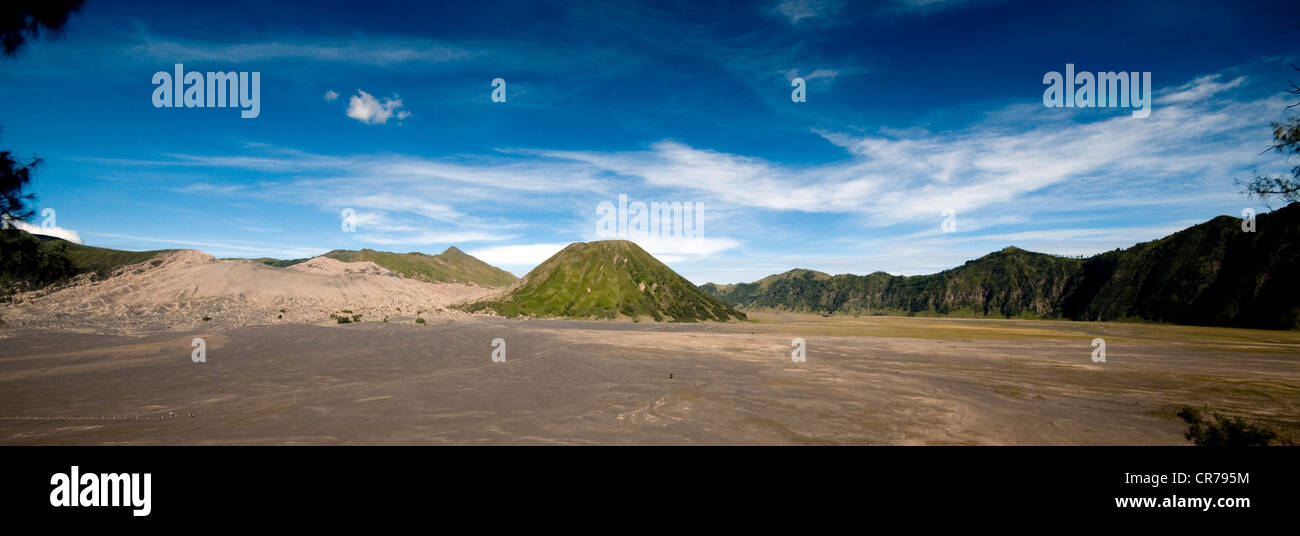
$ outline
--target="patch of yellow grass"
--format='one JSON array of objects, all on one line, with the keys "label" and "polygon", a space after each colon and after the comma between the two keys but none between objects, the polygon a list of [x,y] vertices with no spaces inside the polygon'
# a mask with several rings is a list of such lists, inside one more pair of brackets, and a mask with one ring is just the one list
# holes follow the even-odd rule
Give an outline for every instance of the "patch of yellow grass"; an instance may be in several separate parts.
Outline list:
[{"label": "patch of yellow grass", "polygon": [[1200,349],[1228,349],[1247,352],[1300,354],[1300,331],[1283,331],[1128,322],[1091,322],[1060,320],[986,319],[883,316],[823,316],[815,314],[757,312],[748,314],[752,323],[747,326],[756,332],[830,336],[869,336],[915,338],[942,340],[1039,339],[1105,338],[1107,342],[1137,342],[1183,346]]}]

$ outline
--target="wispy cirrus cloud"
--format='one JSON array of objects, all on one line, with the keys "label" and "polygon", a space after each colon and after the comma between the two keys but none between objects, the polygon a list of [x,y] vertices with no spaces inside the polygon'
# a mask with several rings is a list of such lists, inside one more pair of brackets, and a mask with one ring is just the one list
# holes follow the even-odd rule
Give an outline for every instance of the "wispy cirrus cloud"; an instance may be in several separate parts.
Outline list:
[{"label": "wispy cirrus cloud", "polygon": [[1216,94],[1239,87],[1246,82],[1245,77],[1237,77],[1225,82],[1219,82],[1223,77],[1221,73],[1217,73],[1198,77],[1182,85],[1164,89],[1156,100],[1156,103],[1164,105],[1202,101]]},{"label": "wispy cirrus cloud", "polygon": [[839,0],[782,0],[773,6],[773,10],[792,24],[796,24],[806,19],[818,19],[832,16],[843,7],[843,2]]},{"label": "wispy cirrus cloud", "polygon": [[875,2],[855,4],[841,0],[780,0],[769,9],[793,26],[807,25],[812,23],[833,24],[843,17],[846,11],[862,9],[874,15],[894,16],[925,15],[961,7],[1003,3],[1007,0],[880,0]]},{"label": "wispy cirrus cloud", "polygon": [[517,235],[506,235],[494,233],[467,231],[435,231],[411,229],[411,232],[398,235],[387,235],[370,232],[358,233],[357,239],[366,243],[389,246],[400,245],[404,246],[417,245],[421,246],[435,244],[459,244],[502,241],[514,239]]},{"label": "wispy cirrus cloud", "polygon": [[[598,176],[602,170],[565,161],[539,161],[526,157],[536,151],[499,151],[497,155],[485,155],[469,163],[456,158],[431,158],[397,154],[328,155],[266,145],[250,144],[248,149],[251,154],[203,154],[167,153],[156,159],[91,158],[86,160],[107,166],[207,168],[231,169],[298,176],[307,175],[324,176],[313,181],[336,179],[356,185],[354,196],[377,185],[389,184],[404,187],[418,187],[421,183],[442,191],[447,188],[470,187],[475,190],[459,190],[458,194],[477,193],[472,199],[488,198],[508,191],[541,193],[586,192],[606,192],[609,185]],[[203,182],[191,186],[194,190],[226,191],[225,185]]]},{"label": "wispy cirrus cloud", "polygon": [[927,14],[960,7],[979,5],[987,5],[1004,3],[1008,0],[890,0],[880,7],[885,13],[902,14],[909,14],[916,13]]},{"label": "wispy cirrus cloud", "polygon": [[[402,155],[363,155],[329,156],[257,144],[247,147],[252,154],[218,155],[169,154],[160,159],[145,161],[101,160],[113,166],[173,168],[196,171],[201,178],[214,174],[252,173],[262,180],[221,183],[206,178],[173,189],[183,194],[312,206],[327,214],[339,215],[343,209],[353,209],[356,231],[348,236],[364,243],[392,245],[462,244],[480,242],[501,242],[518,238],[521,229],[537,225],[515,214],[522,209],[567,215],[574,198],[602,191],[609,185],[597,178],[601,170],[573,162],[541,161],[506,152],[494,157],[477,157],[474,164]],[[337,232],[337,224],[321,231]]]},{"label": "wispy cirrus cloud", "polygon": [[410,38],[374,38],[351,40],[325,40],[310,38],[231,44],[194,40],[152,38],[132,47],[133,55],[178,62],[191,61],[215,61],[234,63],[260,62],[275,60],[307,60],[327,62],[343,62],[367,65],[384,66],[413,63],[436,64],[455,62],[473,58],[477,53],[460,47],[428,39]]},{"label": "wispy cirrus cloud", "polygon": [[[749,244],[766,242],[788,222],[815,215],[880,238],[851,246],[870,253],[874,269],[916,274],[1011,244],[1071,255],[1125,246],[1179,228],[1166,222],[1137,225],[1116,220],[1124,215],[1174,210],[1187,203],[1241,202],[1229,184],[1234,174],[1269,164],[1258,156],[1269,135],[1264,126],[1287,104],[1283,96],[1246,92],[1248,80],[1209,74],[1156,92],[1161,97],[1149,118],[1136,120],[1122,110],[1045,109],[1039,105],[1018,105],[995,111],[968,127],[942,132],[882,129],[865,135],[847,125],[841,130],[812,130],[828,143],[843,150],[844,157],[823,163],[788,163],[757,156],[696,147],[679,140],[663,139],[638,150],[584,151],[503,148],[490,155],[423,157],[395,154],[326,155],[254,144],[243,154],[171,154],[154,161],[112,162],[122,165],[231,170],[254,174],[259,180],[225,184],[206,177],[180,189],[193,195],[232,196],[308,205],[333,215],[343,208],[357,209],[357,241],[387,245],[450,243],[496,244],[474,250],[495,258],[519,260],[554,252],[564,240],[593,240],[591,207],[624,191],[638,191],[645,200],[689,200],[705,203],[716,217],[703,240],[638,240],[647,250],[669,262],[724,256]],[[961,222],[954,236],[939,233],[940,211],[953,208]]]},{"label": "wispy cirrus cloud", "polygon": [[[1012,206],[1049,189],[1067,208],[1075,199],[1148,202],[1149,198],[1126,195],[1144,186],[1158,187],[1166,196],[1198,190],[1202,181],[1230,181],[1231,174],[1258,165],[1260,148],[1268,146],[1265,126],[1286,103],[1279,95],[1243,100],[1209,98],[1241,85],[1240,79],[1224,83],[1209,75],[1177,87],[1166,95],[1176,95],[1143,121],[1118,112],[1108,116],[1090,112],[1048,110],[1033,106],[1002,114],[964,130],[939,133],[916,132],[894,135],[856,135],[816,130],[828,141],[848,151],[850,160],[813,166],[787,165],[755,157],[695,148],[673,140],[663,140],[642,151],[615,153],[551,151],[541,153],[549,157],[583,162],[615,174],[636,177],[658,187],[691,191],[729,204],[781,211],[863,213],[878,224],[933,218],[939,206],[965,213]],[[1085,119],[1070,113],[1092,113]]]},{"label": "wispy cirrus cloud", "polygon": [[117,233],[87,232],[86,235],[153,244],[176,249],[201,248],[207,253],[220,257],[258,257],[301,258],[314,256],[326,252],[322,249],[286,246],[271,246],[240,241],[211,241]]}]

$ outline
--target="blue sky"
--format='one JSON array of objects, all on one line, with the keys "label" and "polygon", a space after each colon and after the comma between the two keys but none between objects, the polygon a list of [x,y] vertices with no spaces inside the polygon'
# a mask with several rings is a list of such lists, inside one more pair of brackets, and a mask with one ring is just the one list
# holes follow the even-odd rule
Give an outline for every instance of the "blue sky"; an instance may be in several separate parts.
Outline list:
[{"label": "blue sky", "polygon": [[[703,204],[703,236],[636,240],[695,283],[749,281],[797,267],[840,273],[929,274],[1010,245],[1050,253],[1081,256],[1150,240],[1215,216],[1266,208],[1240,194],[1232,180],[1288,167],[1276,154],[1260,154],[1270,143],[1269,123],[1285,117],[1287,80],[1299,78],[1300,11],[1288,2],[1048,2],[780,0],[730,3],[654,2],[327,3],[213,2],[203,5],[89,1],[60,39],[36,41],[18,57],[0,63],[0,147],[46,160],[33,185],[38,209],[55,208],[56,225],[91,245],[126,249],[197,248],[221,257],[306,257],[337,248],[438,252],[452,245],[520,275],[569,242],[597,239],[598,204],[619,199]],[[260,72],[260,116],[243,120],[235,109],[154,108],[152,76],[179,63],[187,70]],[[1043,106],[1043,75],[1071,63],[1080,71],[1151,72],[1154,102],[1147,119],[1118,108],[1050,108]],[[791,79],[806,80],[807,102],[791,102]],[[339,214],[346,208],[356,212],[356,232],[343,232]],[[506,80],[506,102],[492,102],[492,79]],[[955,212],[956,232],[942,232],[945,209]]]}]

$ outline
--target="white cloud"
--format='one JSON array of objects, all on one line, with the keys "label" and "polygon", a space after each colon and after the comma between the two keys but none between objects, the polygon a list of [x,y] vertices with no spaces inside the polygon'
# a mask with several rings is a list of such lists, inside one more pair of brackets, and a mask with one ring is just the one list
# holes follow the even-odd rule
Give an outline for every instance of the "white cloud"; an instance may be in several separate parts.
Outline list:
[{"label": "white cloud", "polygon": [[381,192],[353,198],[349,202],[357,206],[395,211],[410,212],[434,220],[445,222],[454,222],[462,219],[466,216],[445,204],[431,202],[415,197],[385,192]]},{"label": "white cloud", "polygon": [[292,203],[313,206],[336,217],[344,207],[356,210],[357,240],[380,244],[459,244],[517,239],[520,228],[537,225],[537,221],[516,219],[520,211],[562,218],[571,216],[567,209],[579,197],[603,192],[608,184],[595,175],[603,172],[583,163],[552,161],[507,153],[470,163],[442,161],[402,155],[371,154],[335,156],[313,154],[291,149],[259,146],[251,148],[262,154],[233,156],[177,155],[154,161],[113,161],[108,164],[134,166],[172,166],[251,170],[266,174],[282,174],[284,179],[227,187],[200,181],[179,188],[187,193],[220,196],[238,195],[274,203]]},{"label": "white cloud", "polygon": [[188,193],[211,193],[230,194],[244,189],[244,186],[235,184],[216,185],[204,182],[196,182],[174,189],[174,191]]},{"label": "white cloud", "polygon": [[552,256],[568,245],[567,243],[540,243],[536,244],[505,245],[480,248],[467,251],[467,253],[491,265],[509,269],[519,275],[526,272]]},{"label": "white cloud", "polygon": [[257,245],[244,242],[219,242],[186,240],[111,233],[93,233],[86,233],[93,236],[112,238],[137,242],[156,243],[183,249],[188,248],[200,248],[207,253],[217,257],[270,257],[283,259],[312,257],[324,253],[323,249],[301,248]]},{"label": "white cloud", "polygon": [[[646,199],[687,199],[707,205],[711,214],[706,241],[641,245],[668,262],[706,259],[714,266],[744,244],[748,256],[779,240],[813,251],[848,247],[865,253],[846,271],[926,273],[1014,243],[1058,253],[1095,252],[1158,237],[1204,210],[1237,212],[1248,203],[1231,184],[1232,177],[1282,164],[1258,154],[1269,142],[1268,124],[1287,103],[1281,94],[1252,100],[1242,97],[1246,82],[1210,76],[1154,93],[1168,97],[1145,119],[1132,118],[1125,110],[1047,109],[1038,104],[1008,106],[967,127],[938,133],[917,129],[861,132],[846,124],[841,131],[812,131],[844,152],[844,157],[827,163],[789,163],[695,147],[668,138],[641,150],[612,152],[503,149],[492,155],[436,159],[386,154],[329,156],[271,147],[255,147],[255,154],[232,156],[171,155],[171,160],[122,164],[229,167],[279,174],[283,179],[250,184],[238,194],[278,202],[290,200],[336,214],[344,206],[359,210],[358,241],[409,244],[514,241],[520,236],[539,243],[477,249],[491,264],[529,269],[559,249],[569,237],[590,240],[594,227],[589,207],[622,191]],[[879,241],[861,247],[817,233],[822,223]],[[940,235],[941,209],[957,210],[958,234]],[[190,191],[229,196],[221,187],[195,185]]]},{"label": "white cloud", "polygon": [[785,210],[818,210],[826,199],[821,191],[823,181],[807,176],[802,177],[804,185],[792,175],[760,159],[705,150],[695,149],[675,141],[665,140],[652,145],[649,152],[611,153],[551,151],[542,154],[552,157],[580,161],[620,175],[642,178],[651,185],[664,188],[702,191],[720,200],[740,205]]},{"label": "white cloud", "polygon": [[[245,156],[169,154],[170,159],[150,160],[94,159],[100,164],[130,166],[171,166],[229,168],[299,175],[306,173],[329,174],[297,182],[266,185],[276,188],[279,195],[319,197],[326,196],[371,199],[405,203],[415,203],[419,199],[461,199],[475,201],[489,200],[504,201],[503,196],[508,192],[542,193],[605,192],[607,183],[597,176],[603,172],[587,164],[570,161],[544,161],[506,157],[485,160],[475,164],[443,161],[411,156],[366,154],[346,156],[330,156],[280,148],[262,148],[269,152],[264,156]],[[197,182],[182,188],[187,191],[224,193],[231,188]],[[434,213],[442,211],[431,206],[446,207],[444,203],[431,201],[424,208]],[[397,191],[401,194],[377,193]]]},{"label": "white cloud", "polygon": [[0,223],[0,227],[18,229],[34,235],[40,235],[54,237],[78,244],[82,244],[83,242],[80,236],[76,231],[56,226],[44,227],[45,226],[31,224],[20,220],[6,220]]},{"label": "white cloud", "polygon": [[783,0],[775,6],[775,10],[793,25],[804,19],[811,19],[823,17],[835,13],[841,6],[841,2],[833,0]]},{"label": "white cloud", "polygon": [[331,102],[335,101],[339,96],[339,94],[331,89],[326,92],[324,96],[325,100]]},{"label": "white cloud", "polygon": [[391,237],[362,232],[362,227],[358,223],[357,239],[368,243],[386,245],[462,244],[469,243],[509,240],[517,237],[517,235],[501,235],[482,232],[442,231],[430,231],[426,230]]},{"label": "white cloud", "polygon": [[[707,201],[763,209],[817,213],[860,213],[874,226],[935,218],[942,208],[953,208],[960,214],[1022,212],[1069,207],[1075,202],[1148,203],[1150,194],[1167,200],[1204,190],[1204,184],[1229,184],[1234,173],[1260,164],[1260,147],[1267,147],[1267,126],[1285,103],[1276,96],[1252,101],[1180,99],[1155,108],[1150,118],[1136,120],[1123,109],[1105,117],[1106,110],[1049,109],[1033,105],[1009,108],[967,129],[941,133],[911,132],[894,135],[856,135],[814,131],[849,153],[849,160],[817,165],[785,165],[754,157],[696,148],[669,139],[653,144],[645,151],[610,153],[554,151],[543,153],[551,157],[584,162],[619,175],[641,178],[652,186],[688,192]],[[1237,80],[1221,84],[1212,75],[1179,87],[1177,94],[1210,95],[1241,85]],[[1057,202],[1054,206],[1025,205],[1048,190]],[[1230,185],[1222,190],[1225,196],[1234,194]]]},{"label": "white cloud", "polygon": [[792,81],[796,78],[801,78],[814,87],[824,89],[830,87],[841,74],[847,75],[862,74],[866,70],[856,67],[842,69],[824,68],[816,68],[809,72],[805,73],[800,69],[788,69],[783,72],[787,80]]},{"label": "white cloud", "polygon": [[1239,77],[1224,83],[1217,82],[1221,78],[1221,74],[1212,74],[1199,77],[1183,85],[1163,90],[1160,97],[1156,99],[1156,103],[1164,105],[1201,101],[1218,93],[1238,87],[1245,83],[1245,77]]},{"label": "white cloud", "polygon": [[724,251],[735,248],[740,246],[740,242],[731,238],[698,237],[694,238],[676,237],[656,237],[652,238],[636,238],[630,239],[662,262],[667,263],[712,256]]},{"label": "white cloud", "polygon": [[1083,241],[1096,241],[1110,243],[1118,241],[1131,240],[1135,236],[1164,236],[1200,222],[1191,221],[1180,224],[1150,227],[1081,228],[1065,228],[1023,231],[1008,233],[962,237],[963,240],[980,241],[988,241],[1010,244],[1054,242],[1061,243],[1075,243]]},{"label": "white cloud", "polygon": [[350,98],[349,105],[346,113],[348,117],[358,120],[366,124],[385,124],[391,118],[395,117],[399,120],[409,117],[409,112],[400,109],[403,105],[403,100],[396,98],[385,98],[382,103],[373,96],[366,92],[358,89],[357,94]]}]

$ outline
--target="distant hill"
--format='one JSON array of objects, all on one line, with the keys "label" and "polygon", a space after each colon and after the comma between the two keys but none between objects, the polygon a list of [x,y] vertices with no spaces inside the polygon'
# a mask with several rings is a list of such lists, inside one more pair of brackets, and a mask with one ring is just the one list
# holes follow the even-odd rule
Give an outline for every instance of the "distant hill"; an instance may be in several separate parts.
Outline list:
[{"label": "distant hill", "polygon": [[97,272],[104,276],[121,267],[151,259],[161,253],[171,251],[178,251],[173,249],[140,251],[127,251],[76,244],[59,238],[40,235],[30,235],[41,241],[43,248],[47,251],[61,250],[65,251],[69,260],[79,273]]},{"label": "distant hill", "polygon": [[356,262],[369,261],[409,278],[430,282],[469,283],[485,287],[503,287],[512,285],[517,281],[516,277],[508,272],[490,265],[454,247],[450,247],[440,254],[432,255],[417,252],[397,253],[377,251],[369,249],[355,250],[334,250],[322,255],[346,262]]},{"label": "distant hill", "polygon": [[[268,266],[284,268],[298,264],[309,260],[309,258],[289,259],[284,260],[264,257],[262,258],[256,258],[246,259],[248,260],[260,263]],[[222,259],[225,260],[236,260],[234,259]]]},{"label": "distant hill", "polygon": [[646,316],[656,321],[687,321],[744,319],[745,315],[729,305],[709,296],[631,241],[622,240],[570,244],[527,274],[517,285],[502,296],[467,306],[468,311],[490,310],[507,317],[523,316],[614,319],[620,316],[636,319]]},{"label": "distant hill", "polygon": [[[101,278],[107,278],[118,268],[152,259],[160,253],[177,250],[126,251],[75,244],[58,238],[32,234],[16,229],[0,229],[0,293],[48,285],[83,273],[94,272]],[[402,254],[369,250],[334,250],[323,255],[345,262],[370,261],[409,278],[430,282],[470,283],[485,287],[506,287],[518,281],[515,276],[469,255],[453,246],[438,255],[431,255],[415,252]],[[269,258],[248,259],[269,266],[284,268],[304,262],[309,259],[282,260]]]},{"label": "distant hill", "polygon": [[809,270],[794,270],[745,284],[700,286],[702,291],[743,309],[773,309],[827,313],[1045,318],[1064,318],[1082,320],[1139,320],[1276,329],[1300,328],[1300,285],[1293,276],[1300,263],[1300,205],[1257,216],[1257,232],[1247,233],[1241,231],[1241,219],[1222,216],[1157,240],[1079,260],[1007,248],[934,275],[896,276],[878,272],[863,276],[847,274],[833,276]]},{"label": "distant hill", "polygon": [[832,276],[821,272],[799,269],[767,277],[754,283],[723,286],[708,284],[701,286],[701,290],[734,305],[749,309],[780,309],[802,312],[884,314],[929,314],[933,315],[1021,317],[1030,318],[1060,316],[1059,298],[1071,276],[1082,265],[1082,260],[1047,255],[1010,247],[940,273],[920,276],[893,276],[879,271],[865,276],[846,274]]},{"label": "distant hill", "polygon": [[1088,258],[1068,290],[1062,304],[1064,317],[1084,320],[1145,319],[1189,324],[1284,329],[1300,329],[1300,280],[1296,280],[1300,264],[1300,203],[1256,217],[1256,233],[1241,232],[1241,219],[1221,216],[1160,239]]},{"label": "distant hill", "polygon": [[119,268],[148,260],[167,250],[131,252],[76,244],[59,238],[32,234],[16,229],[2,229],[0,233],[0,294],[25,288],[38,287],[61,281],[85,273],[95,273],[101,278],[106,278]]}]

